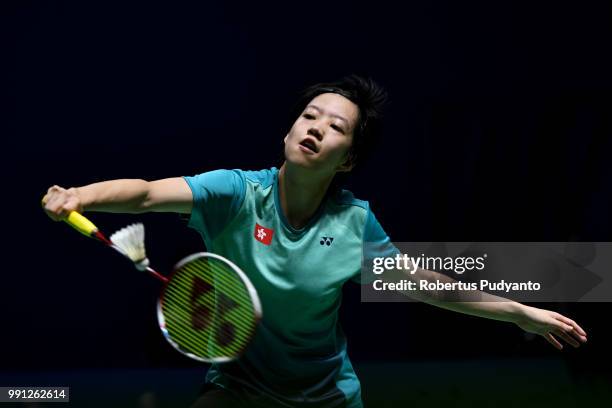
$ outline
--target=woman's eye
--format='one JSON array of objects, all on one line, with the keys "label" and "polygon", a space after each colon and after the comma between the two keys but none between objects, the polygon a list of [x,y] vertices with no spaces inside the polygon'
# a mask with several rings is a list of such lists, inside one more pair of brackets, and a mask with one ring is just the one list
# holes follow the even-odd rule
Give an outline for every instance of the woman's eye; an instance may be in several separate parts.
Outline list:
[{"label": "woman's eye", "polygon": [[310,114],[306,113],[307,114],[303,114],[303,117],[307,119],[314,119],[314,116]]},{"label": "woman's eye", "polygon": [[343,129],[336,125],[332,125],[331,127],[335,130],[339,132],[344,133]]}]

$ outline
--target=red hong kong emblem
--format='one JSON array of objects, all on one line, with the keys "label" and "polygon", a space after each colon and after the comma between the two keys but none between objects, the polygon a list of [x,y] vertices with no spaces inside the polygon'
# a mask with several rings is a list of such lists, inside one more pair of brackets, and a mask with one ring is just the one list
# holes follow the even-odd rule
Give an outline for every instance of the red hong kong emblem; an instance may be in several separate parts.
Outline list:
[{"label": "red hong kong emblem", "polygon": [[255,239],[261,242],[266,245],[270,245],[271,243],[274,232],[274,230],[264,227],[256,223],[255,227],[254,234]]}]

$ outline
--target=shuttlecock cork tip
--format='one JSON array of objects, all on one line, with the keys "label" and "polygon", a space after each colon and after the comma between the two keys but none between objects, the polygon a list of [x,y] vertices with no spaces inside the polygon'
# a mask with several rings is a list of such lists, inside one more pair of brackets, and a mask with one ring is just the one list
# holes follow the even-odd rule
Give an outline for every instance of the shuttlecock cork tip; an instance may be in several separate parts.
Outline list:
[{"label": "shuttlecock cork tip", "polygon": [[141,270],[145,270],[149,263],[146,254],[144,242],[144,226],[141,222],[136,224],[132,224],[112,234],[110,238],[111,242],[116,246],[130,259],[134,262],[136,267]]}]

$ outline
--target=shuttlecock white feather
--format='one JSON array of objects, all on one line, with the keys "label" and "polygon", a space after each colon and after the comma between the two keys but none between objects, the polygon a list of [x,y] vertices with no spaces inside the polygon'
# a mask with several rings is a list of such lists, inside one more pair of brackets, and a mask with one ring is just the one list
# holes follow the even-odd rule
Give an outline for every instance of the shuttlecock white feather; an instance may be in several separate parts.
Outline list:
[{"label": "shuttlecock white feather", "polygon": [[141,223],[130,225],[116,232],[110,236],[111,242],[116,246],[128,257],[133,261],[137,269],[145,271],[149,263],[146,253],[144,239],[144,225]]}]

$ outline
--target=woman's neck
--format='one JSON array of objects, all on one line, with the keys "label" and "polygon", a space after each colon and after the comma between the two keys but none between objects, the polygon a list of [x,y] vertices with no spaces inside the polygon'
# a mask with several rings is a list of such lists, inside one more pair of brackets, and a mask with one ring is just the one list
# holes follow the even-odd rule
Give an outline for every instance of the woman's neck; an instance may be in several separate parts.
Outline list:
[{"label": "woman's neck", "polygon": [[293,228],[298,229],[303,228],[315,214],[322,202],[333,179],[333,176],[318,177],[310,172],[298,168],[294,169],[285,162],[281,167],[279,171],[279,194],[280,204],[285,217]]}]

